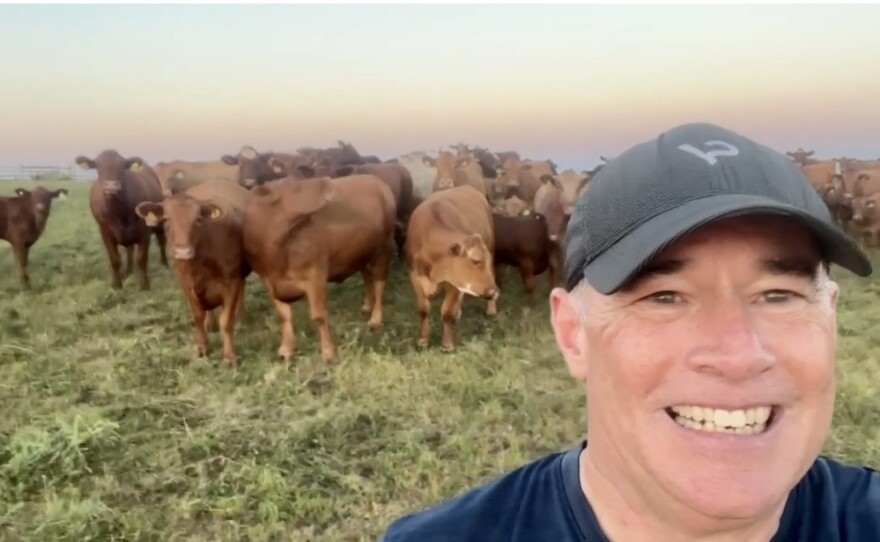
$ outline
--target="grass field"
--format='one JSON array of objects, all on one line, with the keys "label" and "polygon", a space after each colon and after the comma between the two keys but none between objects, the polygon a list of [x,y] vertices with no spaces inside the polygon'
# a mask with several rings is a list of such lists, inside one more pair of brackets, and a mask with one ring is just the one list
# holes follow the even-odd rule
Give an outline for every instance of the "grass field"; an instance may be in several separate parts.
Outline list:
[{"label": "grass field", "polygon": [[[523,302],[518,278],[509,273],[495,320],[483,316],[484,302],[468,298],[456,333],[457,351],[450,355],[439,352],[439,302],[434,303],[432,349],[421,353],[414,348],[418,317],[402,264],[396,264],[387,292],[384,330],[370,333],[360,312],[363,285],[359,276],[330,290],[330,323],[341,359],[329,367],[319,360],[316,331],[302,302],[295,305],[297,354],[287,369],[274,358],[280,337],[275,313],[255,275],[248,279],[245,320],[237,333],[239,369],[221,366],[218,334],[211,333],[212,357],[196,358],[189,312],[171,271],[159,266],[155,242],[151,248],[152,291],[140,292],[132,274],[121,291],[110,290],[108,262],[88,207],[86,183],[46,182],[44,187],[69,187],[70,199],[54,206],[46,232],[31,252],[31,292],[20,291],[8,244],[0,248],[0,468],[0,540],[280,541],[285,540],[375,540],[392,519],[456,494],[541,455],[570,446],[585,434],[584,396],[566,372],[549,328],[546,279],[542,279],[539,302],[531,309]],[[839,383],[835,426],[825,451],[836,458],[880,467],[880,283],[833,270],[841,285]],[[22,183],[1,182],[0,194],[9,194]]]}]

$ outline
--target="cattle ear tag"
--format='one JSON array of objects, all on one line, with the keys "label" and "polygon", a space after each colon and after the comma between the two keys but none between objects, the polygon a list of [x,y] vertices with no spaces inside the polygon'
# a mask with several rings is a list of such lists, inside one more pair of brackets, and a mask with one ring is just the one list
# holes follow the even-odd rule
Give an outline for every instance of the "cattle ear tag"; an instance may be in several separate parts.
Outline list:
[{"label": "cattle ear tag", "polygon": [[141,165],[137,162],[135,162],[131,165],[130,170],[133,172],[137,172],[141,170]]},{"label": "cattle ear tag", "polygon": [[147,225],[152,227],[158,225],[158,219],[156,215],[152,212],[150,212],[145,215],[144,220]]},{"label": "cattle ear tag", "polygon": [[222,210],[220,208],[216,207],[212,210],[211,215],[210,215],[212,219],[216,219],[220,218],[223,214]]}]

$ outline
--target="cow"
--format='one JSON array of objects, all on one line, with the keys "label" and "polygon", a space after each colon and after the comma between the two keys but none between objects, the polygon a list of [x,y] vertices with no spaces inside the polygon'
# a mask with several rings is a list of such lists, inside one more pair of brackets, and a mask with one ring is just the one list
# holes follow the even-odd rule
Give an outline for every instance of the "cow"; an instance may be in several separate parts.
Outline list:
[{"label": "cow", "polygon": [[515,158],[508,158],[503,164],[496,181],[504,190],[505,197],[515,194],[529,205],[533,203],[535,194],[541,185],[540,179],[544,175],[552,175],[553,171],[549,163],[545,161],[529,161],[523,162]]},{"label": "cow", "polygon": [[394,160],[407,169],[412,178],[414,187],[413,190],[414,194],[422,198],[426,197],[433,191],[432,188],[437,172],[436,166],[431,164],[433,159],[429,157],[426,153],[419,151],[415,151],[398,157]]},{"label": "cow", "polygon": [[325,165],[328,169],[332,171],[342,166],[349,165],[358,165],[364,163],[364,159],[351,143],[339,140],[338,146],[321,149],[310,147],[303,147],[297,150],[297,152]]},{"label": "cow", "polygon": [[880,204],[880,191],[876,191],[867,195],[853,198],[852,203],[852,225],[855,232],[855,236],[861,240],[865,239],[869,246],[876,248],[880,247],[880,215],[877,208]]},{"label": "cow", "polygon": [[372,174],[383,180],[389,187],[394,195],[397,211],[397,219],[395,229],[395,242],[398,250],[398,254],[402,255],[405,237],[406,222],[413,209],[413,182],[408,170],[399,164],[363,164],[342,166],[333,173],[332,177],[343,177],[358,174]]},{"label": "cow", "polygon": [[487,192],[485,180],[475,159],[471,156],[459,157],[448,151],[440,151],[435,159],[426,155],[422,159],[425,164],[431,167],[436,167],[436,174],[432,188],[432,192],[443,190],[456,186],[471,185],[486,197]]},{"label": "cow", "polygon": [[567,169],[558,175],[558,185],[562,191],[562,201],[566,215],[571,215],[574,209],[578,197],[586,191],[588,187],[590,179],[589,175],[579,174],[574,169]]},{"label": "cow", "polygon": [[159,162],[152,166],[159,180],[164,198],[176,193],[183,192],[189,188],[211,179],[222,179],[235,183],[240,181],[239,168],[238,164],[230,165],[221,160],[205,161],[191,161],[176,160],[169,162]]},{"label": "cow", "polygon": [[429,345],[430,319],[430,300],[438,294],[442,286],[445,290],[445,297],[440,311],[443,323],[442,350],[448,352],[454,350],[453,324],[460,318],[463,295],[467,294],[488,300],[486,314],[490,316],[497,314],[496,302],[499,296],[493,269],[494,233],[491,210],[488,202],[473,186],[463,185],[432,193],[413,212],[409,221],[405,248],[409,278],[415,294],[420,322],[417,346],[424,348]]},{"label": "cow", "polygon": [[210,180],[167,198],[162,202],[141,202],[135,208],[136,214],[150,226],[162,225],[169,243],[178,282],[188,303],[193,319],[197,352],[200,357],[209,355],[207,336],[208,324],[207,315],[219,306],[223,308],[218,320],[223,342],[223,357],[226,363],[233,366],[237,364],[234,337],[234,326],[240,318],[244,303],[245,281],[251,270],[244,256],[242,233],[244,213],[250,198],[250,192],[240,185],[219,179]]},{"label": "cow", "polygon": [[500,266],[505,265],[517,268],[520,274],[527,300],[530,305],[534,303],[534,291],[537,284],[537,276],[549,270],[549,283],[551,288],[556,284],[556,280],[561,274],[561,268],[554,258],[554,244],[549,239],[547,218],[543,215],[535,212],[524,215],[512,217],[496,212],[492,213],[495,242],[494,254],[495,276],[500,278]]},{"label": "cow", "polygon": [[[112,289],[121,289],[123,279],[130,275],[133,265],[133,249],[137,247],[137,273],[141,290],[150,290],[150,283],[147,271],[151,234],[156,236],[161,262],[164,267],[168,267],[164,230],[160,227],[149,227],[134,212],[136,205],[144,201],[161,202],[163,198],[161,186],[154,170],[139,157],[123,158],[115,149],[103,150],[94,160],[80,154],[74,161],[84,169],[96,169],[98,178],[90,187],[90,210],[96,222],[109,259],[112,274],[111,285]],[[120,275],[121,263],[117,246],[125,246],[127,254],[126,270]]]},{"label": "cow", "polygon": [[328,362],[336,358],[336,349],[331,336],[327,308],[327,284],[340,283],[359,271],[365,282],[365,300],[362,310],[370,314],[369,327],[375,329],[382,325],[384,292],[393,251],[393,234],[397,210],[393,194],[387,184],[375,175],[353,175],[347,177],[302,179],[287,177],[253,188],[251,202],[245,212],[243,235],[246,257],[252,268],[261,278],[281,320],[281,343],[277,353],[286,363],[294,352],[295,340],[291,303],[307,296],[311,317],[320,332],[320,350],[322,358]]},{"label": "cow", "polygon": [[238,174],[237,181],[243,186],[249,189],[254,187],[279,178],[284,176],[275,172],[269,163],[269,156],[273,153],[260,153],[253,146],[246,145],[235,155],[226,154],[221,157],[222,162],[230,166],[238,166]]},{"label": "cow", "polygon": [[323,161],[314,159],[299,153],[279,153],[273,152],[266,154],[268,164],[274,173],[273,179],[279,179],[284,177],[293,176],[300,178],[309,178],[325,176],[329,176],[333,173],[326,165]]},{"label": "cow", "polygon": [[12,247],[20,284],[25,289],[31,289],[30,278],[27,269],[30,249],[41,237],[47,224],[51,210],[52,201],[56,198],[63,202],[69,192],[65,189],[49,190],[42,186],[36,186],[31,190],[16,188],[14,197],[0,197],[0,239],[6,240]]}]

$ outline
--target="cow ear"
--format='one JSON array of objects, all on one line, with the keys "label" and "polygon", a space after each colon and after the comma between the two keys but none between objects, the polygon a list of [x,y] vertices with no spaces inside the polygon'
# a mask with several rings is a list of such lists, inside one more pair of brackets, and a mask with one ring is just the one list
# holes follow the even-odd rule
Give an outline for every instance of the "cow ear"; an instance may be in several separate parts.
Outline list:
[{"label": "cow ear", "polygon": [[422,162],[426,165],[430,167],[435,167],[436,165],[436,161],[433,157],[427,156],[423,156],[422,158]]},{"label": "cow ear", "polygon": [[143,166],[143,162],[141,158],[137,157],[130,157],[125,162],[125,168],[134,172],[140,171]]},{"label": "cow ear", "polygon": [[31,193],[27,190],[22,188],[16,188],[14,193],[18,196],[25,196],[30,194]]},{"label": "cow ear", "polygon": [[164,219],[164,210],[161,204],[156,202],[140,202],[135,208],[135,213],[144,220],[147,226],[156,226]]},{"label": "cow ear", "polygon": [[231,166],[236,165],[238,165],[239,161],[237,157],[227,154],[221,157],[221,161],[226,164]]},{"label": "cow ear", "polygon": [[545,174],[540,177],[540,180],[543,184],[548,185],[557,185],[556,180],[553,176],[546,174]]},{"label": "cow ear", "polygon": [[83,169],[96,169],[96,163],[91,159],[85,156],[79,155],[74,161]]},{"label": "cow ear", "polygon": [[201,207],[201,216],[208,219],[215,220],[221,219],[226,214],[224,210],[220,207],[214,204],[203,204]]},{"label": "cow ear", "polygon": [[459,256],[463,254],[465,248],[462,243],[456,242],[458,243],[453,243],[450,247],[449,251],[451,255],[455,256]]},{"label": "cow ear", "polygon": [[67,189],[64,188],[56,190],[53,194],[53,197],[59,199],[59,201],[65,201],[67,198],[68,193]]}]

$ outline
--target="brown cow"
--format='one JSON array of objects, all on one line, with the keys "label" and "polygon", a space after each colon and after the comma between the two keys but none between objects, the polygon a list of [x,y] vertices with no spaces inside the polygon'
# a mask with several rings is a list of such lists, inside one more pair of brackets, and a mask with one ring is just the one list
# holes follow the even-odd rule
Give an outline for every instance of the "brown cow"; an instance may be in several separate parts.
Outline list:
[{"label": "brown cow", "polygon": [[323,178],[305,179],[287,177],[253,189],[251,203],[246,210],[243,234],[246,256],[253,270],[261,277],[281,319],[281,344],[277,352],[286,362],[294,352],[295,342],[292,311],[289,304],[307,296],[311,316],[320,332],[322,358],[328,362],[334,358],[336,349],[331,336],[326,303],[328,282],[340,283],[357,272],[362,274],[365,284],[365,299],[363,310],[370,313],[369,327],[373,329],[382,325],[384,291],[393,250],[392,239],[396,213],[394,197],[388,185],[375,175],[355,175],[336,179]]},{"label": "brown cow", "polygon": [[56,198],[63,202],[69,192],[64,188],[52,191],[38,185],[32,191],[21,188],[15,188],[16,197],[0,197],[0,238],[9,242],[12,247],[16,264],[19,279],[23,288],[30,289],[31,285],[27,268],[30,248],[38,241],[45,229],[51,210],[52,200]]},{"label": "brown cow", "polygon": [[207,313],[221,306],[222,311],[218,320],[223,340],[223,359],[231,365],[235,365],[237,358],[234,341],[234,327],[243,307],[245,280],[251,271],[244,257],[242,230],[245,209],[250,198],[250,192],[242,186],[223,180],[210,180],[159,202],[143,202],[137,205],[135,211],[149,225],[162,224],[171,246],[178,282],[188,302],[193,318],[198,356],[208,356],[207,329]]},{"label": "brown cow", "polygon": [[[84,156],[78,156],[75,161],[84,169],[97,169],[98,178],[90,187],[90,210],[97,224],[110,261],[112,276],[111,286],[115,289],[122,288],[122,280],[131,273],[134,246],[138,248],[137,271],[141,290],[150,290],[150,284],[147,272],[151,233],[156,235],[162,266],[168,266],[165,248],[165,235],[162,227],[148,227],[137,215],[134,210],[136,205],[145,201],[159,202],[163,200],[161,185],[153,169],[139,157],[123,158],[116,150],[104,150],[93,160]],[[127,249],[127,264],[124,273],[120,274],[121,263],[117,248],[120,244]]]},{"label": "brown cow", "polygon": [[160,162],[152,166],[158,177],[164,198],[176,193],[183,192],[196,185],[211,179],[222,179],[234,183],[239,182],[239,166],[227,164],[221,160],[205,161],[191,161],[176,160],[169,162]]},{"label": "brown cow", "polygon": [[450,352],[454,349],[453,324],[460,318],[463,293],[488,299],[487,314],[493,315],[497,313],[496,302],[499,296],[493,270],[494,233],[491,210],[487,201],[474,187],[464,185],[434,192],[415,209],[408,224],[406,246],[407,264],[410,279],[416,298],[420,318],[419,347],[427,347],[429,341],[430,321],[430,300],[439,293],[441,285],[445,287],[445,298],[440,309],[443,326],[442,350]]},{"label": "brown cow", "polygon": [[537,284],[537,276],[549,270],[549,282],[551,289],[555,284],[561,268],[554,258],[554,244],[549,239],[547,218],[539,213],[530,213],[529,215],[512,217],[497,213],[492,213],[495,239],[494,259],[496,269],[495,276],[499,277],[500,266],[505,265],[517,268],[520,274],[528,303],[532,304],[534,300],[533,292]]},{"label": "brown cow", "polygon": [[589,175],[581,174],[572,169],[567,169],[558,175],[558,184],[562,190],[562,201],[565,214],[570,215],[573,211],[578,197],[586,191],[589,184],[590,179]]}]

